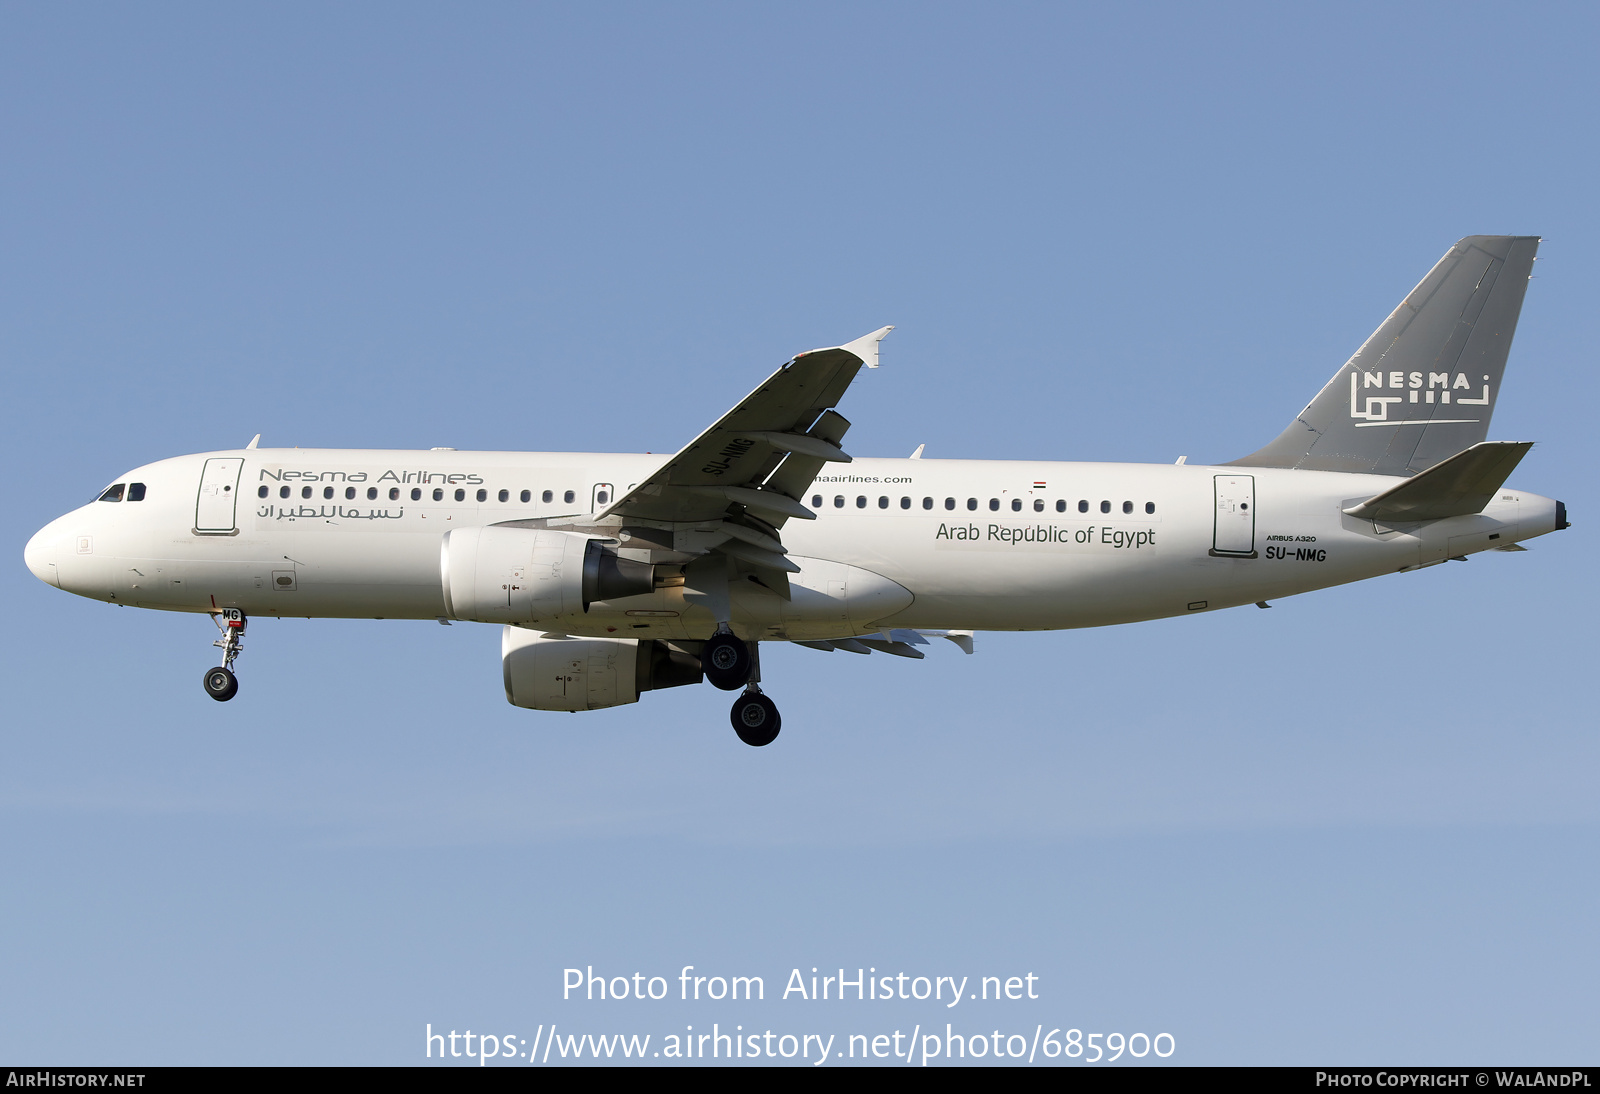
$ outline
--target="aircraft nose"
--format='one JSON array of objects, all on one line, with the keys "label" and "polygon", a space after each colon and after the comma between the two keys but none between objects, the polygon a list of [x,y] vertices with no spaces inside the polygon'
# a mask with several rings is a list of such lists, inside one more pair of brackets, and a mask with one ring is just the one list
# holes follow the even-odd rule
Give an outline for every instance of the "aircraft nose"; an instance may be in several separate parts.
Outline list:
[{"label": "aircraft nose", "polygon": [[56,587],[61,588],[58,566],[58,557],[60,550],[59,522],[53,522],[41,529],[28,541],[24,551],[24,559],[27,566],[37,578]]}]

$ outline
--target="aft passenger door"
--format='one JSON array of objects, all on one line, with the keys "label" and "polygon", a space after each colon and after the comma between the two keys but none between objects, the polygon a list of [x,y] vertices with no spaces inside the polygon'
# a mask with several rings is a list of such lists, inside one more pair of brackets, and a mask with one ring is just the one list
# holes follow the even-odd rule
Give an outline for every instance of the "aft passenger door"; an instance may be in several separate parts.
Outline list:
[{"label": "aft passenger door", "polygon": [[1253,558],[1257,556],[1254,546],[1255,515],[1254,476],[1229,476],[1219,475],[1214,477],[1215,509],[1213,546],[1209,553],[1214,556]]},{"label": "aft passenger door", "polygon": [[238,481],[244,460],[240,458],[213,458],[206,460],[199,489],[194,527],[197,532],[216,534],[229,534],[236,530],[235,515]]}]

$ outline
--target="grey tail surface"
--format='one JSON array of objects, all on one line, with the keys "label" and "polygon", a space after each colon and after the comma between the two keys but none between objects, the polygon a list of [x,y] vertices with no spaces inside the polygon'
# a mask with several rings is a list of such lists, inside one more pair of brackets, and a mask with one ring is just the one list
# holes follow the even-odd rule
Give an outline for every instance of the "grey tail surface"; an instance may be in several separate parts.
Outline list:
[{"label": "grey tail surface", "polygon": [[1471,236],[1456,243],[1287,428],[1269,445],[1231,464],[1410,476],[1485,440],[1540,238],[1532,236]]}]

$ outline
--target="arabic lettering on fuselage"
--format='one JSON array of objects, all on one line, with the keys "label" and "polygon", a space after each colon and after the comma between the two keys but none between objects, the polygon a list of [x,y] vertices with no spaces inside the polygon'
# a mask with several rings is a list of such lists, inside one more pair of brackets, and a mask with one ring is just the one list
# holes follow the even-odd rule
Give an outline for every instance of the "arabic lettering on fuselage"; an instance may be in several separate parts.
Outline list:
[{"label": "arabic lettering on fuselage", "polygon": [[369,509],[364,511],[358,508],[335,505],[319,506],[291,506],[279,507],[272,505],[258,506],[257,518],[278,520],[315,519],[400,520],[404,517],[404,508],[394,511],[386,509]]}]

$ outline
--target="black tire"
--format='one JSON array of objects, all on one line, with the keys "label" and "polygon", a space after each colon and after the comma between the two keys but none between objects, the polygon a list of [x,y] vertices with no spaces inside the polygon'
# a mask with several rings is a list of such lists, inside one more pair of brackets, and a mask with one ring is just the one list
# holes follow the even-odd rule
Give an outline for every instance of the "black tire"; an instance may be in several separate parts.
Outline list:
[{"label": "black tire", "polygon": [[764,694],[751,693],[741,696],[734,704],[730,714],[730,720],[741,741],[750,746],[759,747],[768,745],[778,736],[781,726],[781,718],[775,704]]},{"label": "black tire", "polygon": [[203,680],[203,685],[207,694],[216,701],[227,701],[233,698],[238,690],[238,682],[236,677],[227,667],[215,667],[206,671]]},{"label": "black tire", "polygon": [[733,690],[743,687],[749,680],[752,668],[752,658],[747,644],[733,635],[721,634],[714,636],[704,644],[701,654],[702,668],[709,682],[720,690]]}]

